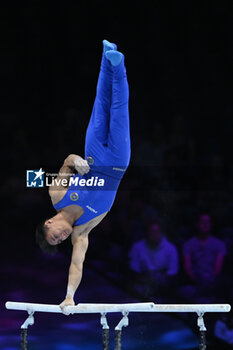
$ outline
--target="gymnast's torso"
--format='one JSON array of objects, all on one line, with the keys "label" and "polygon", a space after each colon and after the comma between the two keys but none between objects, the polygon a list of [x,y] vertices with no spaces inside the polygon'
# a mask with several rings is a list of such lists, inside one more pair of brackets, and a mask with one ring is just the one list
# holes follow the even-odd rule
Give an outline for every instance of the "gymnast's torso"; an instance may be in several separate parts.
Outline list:
[{"label": "gymnast's torso", "polygon": [[50,189],[49,193],[54,207],[58,212],[64,209],[67,213],[74,214],[77,218],[73,225],[73,232],[80,234],[90,232],[107,214],[113,204],[120,181],[120,178],[118,178],[111,176],[102,169],[90,166],[90,171],[83,176],[78,174],[71,176],[68,182],[68,186],[57,185]]}]

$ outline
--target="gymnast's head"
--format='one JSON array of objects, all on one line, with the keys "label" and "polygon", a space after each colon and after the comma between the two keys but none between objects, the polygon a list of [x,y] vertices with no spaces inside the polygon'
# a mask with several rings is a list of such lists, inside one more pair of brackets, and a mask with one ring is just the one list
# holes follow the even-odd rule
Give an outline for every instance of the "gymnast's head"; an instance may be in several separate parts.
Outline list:
[{"label": "gymnast's head", "polygon": [[56,246],[61,243],[66,239],[69,237],[72,232],[73,229],[70,223],[66,220],[60,215],[58,214],[53,217],[42,221],[37,227],[36,232],[36,240],[39,245],[43,251],[45,251],[49,253],[53,253],[57,251],[57,247]]}]

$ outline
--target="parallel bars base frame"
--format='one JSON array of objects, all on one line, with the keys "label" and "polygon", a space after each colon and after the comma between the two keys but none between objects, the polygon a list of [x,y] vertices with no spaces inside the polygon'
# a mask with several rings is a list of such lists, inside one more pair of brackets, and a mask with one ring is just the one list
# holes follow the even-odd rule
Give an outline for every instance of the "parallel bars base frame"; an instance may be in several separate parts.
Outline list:
[{"label": "parallel bars base frame", "polygon": [[[109,350],[109,328],[106,317],[107,313],[122,313],[123,316],[121,320],[115,328],[115,350],[121,350],[121,343],[122,327],[127,327],[129,322],[128,315],[131,312],[175,312],[177,313],[182,312],[197,313],[198,317],[197,323],[200,333],[200,343],[199,350],[206,350],[206,329],[203,316],[208,312],[229,312],[232,307],[228,304],[155,304],[151,302],[146,303],[115,304],[79,304],[75,306],[67,306],[66,311],[71,314],[101,313],[101,322],[103,333],[102,337],[103,339],[103,350]],[[28,325],[34,324],[34,312],[63,313],[58,304],[57,305],[29,303],[15,302],[6,302],[6,308],[12,310],[20,310],[27,311],[29,315],[21,327],[22,331],[21,336],[21,350],[27,350],[27,331]]]}]

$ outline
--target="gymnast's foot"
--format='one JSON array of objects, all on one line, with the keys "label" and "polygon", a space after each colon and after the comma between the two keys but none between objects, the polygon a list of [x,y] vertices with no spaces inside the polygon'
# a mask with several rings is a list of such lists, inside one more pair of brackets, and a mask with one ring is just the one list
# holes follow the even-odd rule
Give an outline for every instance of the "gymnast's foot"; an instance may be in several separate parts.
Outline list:
[{"label": "gymnast's foot", "polygon": [[108,42],[110,41],[104,40],[103,41],[103,47],[104,53],[105,53],[110,50],[117,50],[117,48],[116,44],[112,43]]},{"label": "gymnast's foot", "polygon": [[117,66],[121,63],[123,56],[123,54],[121,52],[113,50],[110,50],[105,52],[105,55],[109,61],[110,61],[113,66]]}]

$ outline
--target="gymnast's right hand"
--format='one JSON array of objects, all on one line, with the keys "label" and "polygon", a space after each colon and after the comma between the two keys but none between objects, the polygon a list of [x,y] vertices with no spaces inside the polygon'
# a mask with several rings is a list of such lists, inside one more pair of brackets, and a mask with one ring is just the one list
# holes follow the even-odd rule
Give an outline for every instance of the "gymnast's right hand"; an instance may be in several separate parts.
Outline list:
[{"label": "gymnast's right hand", "polygon": [[59,305],[63,313],[63,314],[67,315],[71,314],[67,311],[67,306],[74,306],[75,304],[73,298],[69,297],[66,297],[64,301]]}]

